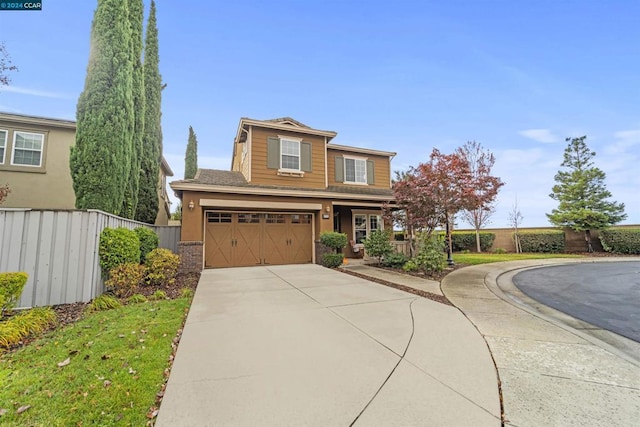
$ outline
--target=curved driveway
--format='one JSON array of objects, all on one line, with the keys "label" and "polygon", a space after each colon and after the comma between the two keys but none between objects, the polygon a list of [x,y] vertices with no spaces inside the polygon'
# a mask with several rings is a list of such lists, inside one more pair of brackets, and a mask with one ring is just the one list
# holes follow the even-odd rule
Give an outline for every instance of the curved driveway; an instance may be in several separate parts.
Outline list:
[{"label": "curved driveway", "polygon": [[640,262],[597,262],[566,265],[532,269],[516,274],[513,279],[514,284],[529,297],[581,320],[619,334],[640,343]]}]

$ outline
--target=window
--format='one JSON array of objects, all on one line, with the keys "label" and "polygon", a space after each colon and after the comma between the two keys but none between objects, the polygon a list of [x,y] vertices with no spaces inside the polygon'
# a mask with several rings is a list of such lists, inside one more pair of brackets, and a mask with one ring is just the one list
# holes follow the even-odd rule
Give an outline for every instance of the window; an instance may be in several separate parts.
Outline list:
[{"label": "window", "polygon": [[300,170],[300,141],[293,140],[289,139],[280,138],[281,146],[281,168],[286,169],[298,171]]},{"label": "window", "polygon": [[207,221],[210,223],[231,223],[232,221],[232,214],[230,213],[226,213],[208,212],[207,215]]},{"label": "window", "polygon": [[266,223],[269,224],[284,224],[285,222],[285,215],[283,214],[266,214]]},{"label": "window", "polygon": [[353,215],[353,228],[355,244],[363,244],[365,240],[372,232],[383,229],[382,215],[376,214],[362,214],[358,213]]},{"label": "window", "polygon": [[312,215],[310,214],[295,214],[291,215],[291,223],[294,224],[309,224],[311,223]]},{"label": "window", "polygon": [[4,130],[0,130],[0,164],[4,164],[5,153],[7,142],[7,134],[8,132]]},{"label": "window", "polygon": [[14,134],[12,164],[17,165],[31,166],[40,167],[41,165],[44,139],[44,135],[40,134],[31,133],[16,131]]},{"label": "window", "polygon": [[367,166],[366,159],[353,158],[349,158],[345,157],[344,160],[345,163],[344,168],[345,173],[344,180],[346,182],[352,183],[367,184],[367,178],[366,174]]},{"label": "window", "polygon": [[260,223],[260,215],[258,214],[238,214],[238,223]]}]

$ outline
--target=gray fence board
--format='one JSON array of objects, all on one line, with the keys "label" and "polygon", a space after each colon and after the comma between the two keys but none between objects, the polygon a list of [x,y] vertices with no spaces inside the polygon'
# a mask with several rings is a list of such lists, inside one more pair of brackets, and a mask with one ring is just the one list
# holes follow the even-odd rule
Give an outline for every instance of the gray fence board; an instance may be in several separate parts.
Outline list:
[{"label": "gray fence board", "polygon": [[180,233],[180,226],[155,226],[121,218],[96,210],[81,211],[13,209],[0,209],[0,272],[23,271],[30,275],[17,307],[40,306],[89,301],[104,292],[98,256],[100,234],[104,228],[125,227],[131,229],[141,226],[145,226],[155,231],[159,235],[160,246],[176,252]]}]

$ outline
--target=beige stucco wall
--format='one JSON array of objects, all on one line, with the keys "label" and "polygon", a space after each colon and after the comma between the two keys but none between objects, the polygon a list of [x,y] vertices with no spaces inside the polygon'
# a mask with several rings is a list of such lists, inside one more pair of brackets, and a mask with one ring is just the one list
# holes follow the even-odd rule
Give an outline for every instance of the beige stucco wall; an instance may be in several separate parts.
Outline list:
[{"label": "beige stucco wall", "polygon": [[11,192],[1,207],[6,208],[68,209],[73,209],[75,205],[75,199],[69,165],[70,148],[75,142],[75,128],[57,128],[52,126],[8,121],[0,118],[0,130],[8,130],[9,146],[13,141],[13,131],[22,131],[45,134],[42,162],[44,166],[40,167],[11,166],[11,148],[7,147],[4,163],[0,164],[0,184],[9,184]]}]

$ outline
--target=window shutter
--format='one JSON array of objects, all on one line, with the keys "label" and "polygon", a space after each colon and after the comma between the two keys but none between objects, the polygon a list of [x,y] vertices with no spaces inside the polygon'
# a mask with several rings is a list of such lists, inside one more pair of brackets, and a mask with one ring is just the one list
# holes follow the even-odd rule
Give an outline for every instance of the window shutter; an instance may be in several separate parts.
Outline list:
[{"label": "window shutter", "polygon": [[267,168],[274,169],[279,169],[280,165],[280,142],[279,138],[273,137],[267,137]]},{"label": "window shutter", "polygon": [[374,161],[370,160],[367,160],[367,184],[372,185],[375,183],[374,166]]},{"label": "window shutter", "polygon": [[311,144],[311,143],[302,141],[300,145],[301,153],[301,170],[305,172],[311,172],[312,170]]},{"label": "window shutter", "polygon": [[335,181],[338,182],[344,182],[344,159],[342,156],[338,156],[336,157],[335,158]]}]

